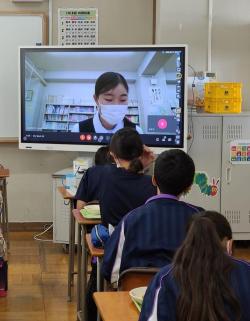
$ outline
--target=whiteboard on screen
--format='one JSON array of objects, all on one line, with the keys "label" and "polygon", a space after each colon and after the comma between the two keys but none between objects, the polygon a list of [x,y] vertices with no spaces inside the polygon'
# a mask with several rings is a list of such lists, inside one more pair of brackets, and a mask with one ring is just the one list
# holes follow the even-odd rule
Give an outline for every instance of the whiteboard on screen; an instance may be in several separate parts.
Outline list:
[{"label": "whiteboard on screen", "polygon": [[44,14],[18,13],[0,13],[0,76],[0,141],[6,138],[14,138],[18,137],[19,128],[19,92],[18,47],[21,46],[28,46],[40,44],[45,44],[46,31],[45,18]]}]

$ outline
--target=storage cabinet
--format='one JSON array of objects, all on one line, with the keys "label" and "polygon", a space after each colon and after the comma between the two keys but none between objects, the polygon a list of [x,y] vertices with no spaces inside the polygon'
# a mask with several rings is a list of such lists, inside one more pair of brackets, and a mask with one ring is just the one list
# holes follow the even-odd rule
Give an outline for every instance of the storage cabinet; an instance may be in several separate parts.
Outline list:
[{"label": "storage cabinet", "polygon": [[235,141],[244,140],[249,141],[250,146],[250,116],[237,116],[235,117],[223,117],[223,134],[222,157],[222,175],[221,198],[221,211],[228,219],[233,229],[235,239],[250,239],[250,191],[249,187],[250,179],[250,164],[232,164],[230,161],[230,142]]},{"label": "storage cabinet", "polygon": [[[73,175],[73,168],[67,168],[57,172],[52,175],[53,191],[53,242],[57,243],[61,243],[68,244],[69,242],[69,232],[70,214],[71,216],[70,209],[70,200],[64,200],[63,197],[58,190],[58,187],[67,186],[67,175]],[[76,181],[76,185],[78,186],[83,175],[78,174]],[[75,195],[76,191],[72,186],[70,190],[68,190],[70,194]],[[75,243],[77,243],[78,230],[76,229]]]},{"label": "storage cabinet", "polygon": [[199,185],[194,184],[190,192],[185,198],[186,201],[199,205],[207,209],[220,211],[229,221],[233,229],[234,239],[239,240],[250,240],[250,194],[248,186],[250,181],[250,161],[244,163],[232,164],[230,160],[230,143],[239,140],[249,141],[250,146],[250,113],[243,113],[239,115],[226,115],[194,114],[189,114],[189,132],[194,138],[188,142],[188,148],[190,156],[194,159],[196,166],[196,172],[205,173],[208,179],[208,184],[213,185],[217,194],[209,195],[202,194]]},{"label": "storage cabinet", "polygon": [[64,200],[62,196],[58,191],[58,187],[62,187],[65,182],[67,172],[68,174],[73,169],[65,169],[57,172],[52,175],[53,187],[53,242],[60,243],[69,243],[69,232],[70,210],[70,206],[69,202]]},{"label": "storage cabinet", "polygon": [[[195,162],[196,170],[196,174],[203,175],[203,180],[193,185],[192,190],[186,195],[186,201],[199,205],[206,209],[212,209],[210,210],[220,211],[220,188],[221,166],[221,155],[222,133],[222,118],[214,116],[201,117],[192,115],[189,118],[188,130],[193,139],[188,141],[188,152]],[[217,193],[213,195],[211,194],[212,186],[217,186]],[[207,181],[203,182],[205,178]]]}]

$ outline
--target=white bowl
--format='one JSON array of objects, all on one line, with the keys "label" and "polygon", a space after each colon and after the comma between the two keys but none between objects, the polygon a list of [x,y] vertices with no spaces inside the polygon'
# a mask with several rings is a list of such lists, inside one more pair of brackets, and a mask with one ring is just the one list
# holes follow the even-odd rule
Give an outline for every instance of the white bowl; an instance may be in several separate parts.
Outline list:
[{"label": "white bowl", "polygon": [[137,287],[139,288],[135,288],[130,291],[129,294],[133,301],[134,299],[137,303],[142,304],[145,293],[147,289],[147,287]]}]

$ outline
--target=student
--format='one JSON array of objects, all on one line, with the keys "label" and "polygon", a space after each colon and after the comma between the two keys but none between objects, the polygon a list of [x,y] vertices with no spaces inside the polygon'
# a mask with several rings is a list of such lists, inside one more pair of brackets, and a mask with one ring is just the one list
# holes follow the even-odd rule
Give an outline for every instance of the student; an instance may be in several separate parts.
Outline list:
[{"label": "student", "polygon": [[72,131],[73,132],[107,133],[114,133],[118,130],[124,127],[130,127],[135,129],[141,134],[143,133],[141,128],[135,124],[130,121],[126,116],[128,113],[128,92],[129,90],[127,82],[124,77],[120,74],[115,72],[106,72],[101,75],[96,81],[94,99],[97,106],[97,111],[94,116],[94,117],[83,121],[76,124]]},{"label": "student", "polygon": [[89,168],[80,183],[75,197],[77,200],[77,208],[81,209],[89,202],[95,200],[99,200],[102,222],[106,227],[110,224],[115,226],[119,223],[123,216],[131,210],[141,205],[150,197],[156,194],[156,187],[153,186],[150,176],[143,174],[143,169],[149,165],[154,159],[152,152],[148,148],[144,146],[140,137],[137,131],[129,127],[125,127],[114,134],[111,140],[109,150],[114,160],[115,164],[100,166],[96,166]]},{"label": "student", "polygon": [[132,267],[161,267],[170,263],[176,250],[184,239],[186,231],[186,226],[191,216],[202,209],[179,200],[182,194],[185,194],[190,188],[193,182],[195,170],[194,162],[186,153],[180,150],[169,150],[160,154],[155,163],[153,181],[154,185],[157,186],[157,191],[158,195],[152,197],[143,205],[133,210],[122,220],[106,243],[102,268],[102,273],[106,280],[112,283],[116,283],[121,272]]},{"label": "student", "polygon": [[165,267],[155,276],[147,290],[143,303],[139,321],[249,321],[250,319],[250,265],[244,261],[235,259],[227,254],[227,248],[231,252],[230,240],[232,239],[232,232],[229,224],[225,217],[218,213],[214,212],[204,212],[203,214],[194,216],[185,240],[177,252],[172,264]]},{"label": "student", "polygon": [[97,165],[101,165],[112,164],[113,162],[113,160],[109,152],[109,146],[102,146],[96,151],[94,159],[94,164]]},{"label": "student", "polygon": [[[76,194],[77,204],[77,208],[83,208],[88,201],[99,200],[101,215],[103,224],[108,227],[109,225],[116,226],[125,214],[131,210],[141,205],[150,197],[156,194],[156,188],[153,186],[151,177],[143,174],[143,169],[147,167],[154,159],[152,152],[144,146],[138,133],[135,129],[126,127],[117,131],[112,137],[109,148],[110,153],[114,160],[115,164],[100,166],[96,166],[89,168],[81,181]],[[86,300],[88,321],[96,320],[97,313],[95,304],[91,295],[96,291],[96,265],[92,263],[92,270],[87,288],[87,296]]]}]

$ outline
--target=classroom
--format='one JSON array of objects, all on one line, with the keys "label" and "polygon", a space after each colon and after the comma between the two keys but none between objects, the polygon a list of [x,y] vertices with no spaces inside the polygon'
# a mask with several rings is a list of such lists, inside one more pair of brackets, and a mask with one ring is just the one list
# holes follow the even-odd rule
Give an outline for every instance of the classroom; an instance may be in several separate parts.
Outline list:
[{"label": "classroom", "polygon": [[1,0],[0,5],[0,151],[0,321],[73,321],[130,321],[250,320],[249,304],[250,258],[250,211],[248,185],[250,178],[250,128],[249,1],[181,0],[92,0]]}]

